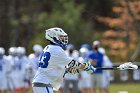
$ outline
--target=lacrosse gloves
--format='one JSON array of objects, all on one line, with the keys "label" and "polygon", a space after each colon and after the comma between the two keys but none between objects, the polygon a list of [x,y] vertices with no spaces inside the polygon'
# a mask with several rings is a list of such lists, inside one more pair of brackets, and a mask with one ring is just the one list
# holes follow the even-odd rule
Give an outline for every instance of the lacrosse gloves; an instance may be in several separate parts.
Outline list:
[{"label": "lacrosse gloves", "polygon": [[96,68],[93,67],[90,62],[86,62],[82,64],[86,65],[84,66],[86,67],[82,70],[88,71],[86,72],[90,74],[96,71]]},{"label": "lacrosse gloves", "polygon": [[66,69],[66,73],[69,73],[67,72],[71,73],[76,74],[74,73],[79,73],[80,70],[82,70],[86,71],[90,74],[94,72],[94,71],[97,69],[93,67],[90,62],[80,63],[79,63],[74,60],[73,60],[65,67]]}]

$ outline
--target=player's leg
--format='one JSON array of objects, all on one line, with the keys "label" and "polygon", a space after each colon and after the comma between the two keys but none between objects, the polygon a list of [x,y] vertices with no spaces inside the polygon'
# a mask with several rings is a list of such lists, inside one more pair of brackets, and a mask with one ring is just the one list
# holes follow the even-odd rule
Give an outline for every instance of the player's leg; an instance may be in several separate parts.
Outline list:
[{"label": "player's leg", "polygon": [[110,78],[106,75],[108,74],[104,73],[103,82],[104,93],[109,93],[109,91],[108,87],[110,83]]},{"label": "player's leg", "polygon": [[102,93],[104,93],[103,82],[103,74],[97,74],[96,80],[97,82],[97,88],[99,88],[99,92]]},{"label": "player's leg", "polygon": [[96,93],[96,75],[91,75],[91,79],[92,91],[94,93]]},{"label": "player's leg", "polygon": [[13,74],[15,73],[15,74],[12,78],[13,83],[14,87],[14,92],[17,93],[22,93],[22,89],[23,85],[21,75],[20,77],[20,73],[15,71]]},{"label": "player's leg", "polygon": [[69,90],[70,80],[64,80],[64,93],[68,93]]},{"label": "player's leg", "polygon": [[1,80],[0,78],[1,83],[0,81],[0,93],[7,93],[8,87],[7,86],[7,82],[5,76],[2,76]]},{"label": "player's leg", "polygon": [[33,87],[33,92],[36,93],[53,93],[53,89],[49,87]]},{"label": "player's leg", "polygon": [[73,93],[78,93],[78,80],[72,80],[73,86],[73,91],[72,89]]},{"label": "player's leg", "polygon": [[86,77],[88,78],[85,78],[84,83],[84,93],[91,93],[91,83],[90,79],[91,81],[90,77]]}]

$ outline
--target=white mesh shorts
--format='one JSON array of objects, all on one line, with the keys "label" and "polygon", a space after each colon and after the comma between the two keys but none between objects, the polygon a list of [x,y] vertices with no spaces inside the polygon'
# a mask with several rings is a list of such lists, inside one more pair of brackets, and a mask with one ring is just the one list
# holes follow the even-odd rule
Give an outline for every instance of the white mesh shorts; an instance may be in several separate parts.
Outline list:
[{"label": "white mesh shorts", "polygon": [[49,87],[33,87],[33,92],[36,93],[53,93],[53,89]]}]

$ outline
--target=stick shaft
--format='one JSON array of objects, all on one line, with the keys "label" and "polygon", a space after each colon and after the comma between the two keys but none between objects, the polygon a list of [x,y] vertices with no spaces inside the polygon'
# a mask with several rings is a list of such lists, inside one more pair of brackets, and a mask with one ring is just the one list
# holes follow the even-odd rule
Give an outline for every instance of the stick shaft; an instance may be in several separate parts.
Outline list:
[{"label": "stick shaft", "polygon": [[117,70],[119,68],[115,67],[103,67],[99,68],[96,68],[96,70]]}]

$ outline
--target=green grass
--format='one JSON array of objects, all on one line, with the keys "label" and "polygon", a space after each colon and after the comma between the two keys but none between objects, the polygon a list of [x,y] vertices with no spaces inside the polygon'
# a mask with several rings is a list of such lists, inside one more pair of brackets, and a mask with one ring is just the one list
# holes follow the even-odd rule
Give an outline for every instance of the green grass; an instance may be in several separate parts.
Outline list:
[{"label": "green grass", "polygon": [[119,91],[128,91],[128,93],[140,93],[140,83],[121,83],[117,84],[111,84],[109,88],[110,93],[119,93]]},{"label": "green grass", "polygon": [[[140,93],[140,83],[136,82],[138,83],[116,83],[118,84],[114,83],[111,83],[110,87],[109,85],[109,89],[110,93],[119,93],[120,91],[127,91],[127,93]],[[53,92],[56,93],[62,93],[60,92]],[[96,92],[99,93],[99,91]],[[122,93],[123,93],[124,92],[122,92]]]}]

